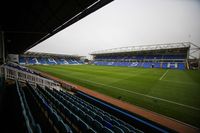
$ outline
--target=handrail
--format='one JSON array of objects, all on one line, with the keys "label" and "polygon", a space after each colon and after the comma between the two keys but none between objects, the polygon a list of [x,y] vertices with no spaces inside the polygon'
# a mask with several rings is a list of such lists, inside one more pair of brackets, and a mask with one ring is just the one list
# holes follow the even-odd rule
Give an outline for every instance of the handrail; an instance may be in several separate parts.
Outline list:
[{"label": "handrail", "polygon": [[28,82],[33,85],[36,86],[37,84],[43,86],[47,86],[51,88],[56,88],[54,87],[60,86],[60,84],[52,80],[48,79],[45,78],[35,74],[30,73],[25,71],[19,70],[19,69],[8,66],[4,66],[0,68],[3,69],[1,73],[4,73],[5,79],[17,80],[21,82],[25,82],[24,83]]}]

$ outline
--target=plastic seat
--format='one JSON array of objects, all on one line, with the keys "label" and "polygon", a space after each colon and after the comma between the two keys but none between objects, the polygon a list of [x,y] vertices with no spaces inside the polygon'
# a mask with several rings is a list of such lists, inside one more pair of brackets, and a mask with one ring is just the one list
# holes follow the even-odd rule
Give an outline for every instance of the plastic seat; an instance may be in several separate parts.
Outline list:
[{"label": "plastic seat", "polygon": [[51,116],[52,117],[50,117],[53,122],[53,123],[57,123],[60,118],[59,117],[54,111]]},{"label": "plastic seat", "polygon": [[113,125],[107,121],[105,120],[103,120],[102,123],[104,126],[110,129],[112,129]]},{"label": "plastic seat", "polygon": [[80,109],[75,106],[73,108],[73,114],[74,112],[77,116],[79,113]]},{"label": "plastic seat", "polygon": [[129,133],[130,131],[126,126],[122,125],[118,126],[126,133]]},{"label": "plastic seat", "polygon": [[94,112],[90,111],[87,113],[93,118],[97,117],[96,116],[96,114]]},{"label": "plastic seat", "polygon": [[84,111],[85,113],[89,114],[90,110],[86,107],[85,106]]},{"label": "plastic seat", "polygon": [[[140,130],[135,128],[134,132],[139,133],[144,133],[144,132]],[[131,129],[131,131],[132,131],[132,130]]]},{"label": "plastic seat", "polygon": [[71,117],[70,117],[72,122],[75,124],[77,124],[79,120],[79,117],[77,116],[73,113],[71,113]]},{"label": "plastic seat", "polygon": [[71,118],[71,112],[68,108],[64,107],[64,114],[67,118]]},{"label": "plastic seat", "polygon": [[113,131],[116,133],[128,133],[130,131],[126,132],[124,131],[120,128],[116,126],[113,126]]},{"label": "plastic seat", "polygon": [[93,122],[93,128],[98,132],[102,132],[103,126],[101,123],[95,120]]},{"label": "plastic seat", "polygon": [[93,124],[93,118],[91,116],[87,115],[86,114],[85,120],[88,124],[88,125],[92,126]]},{"label": "plastic seat", "polygon": [[59,131],[63,133],[72,133],[72,131],[70,127],[62,121],[59,121],[58,123]]},{"label": "plastic seat", "polygon": [[130,130],[129,133],[138,133],[133,130]]},{"label": "plastic seat", "polygon": [[87,133],[88,129],[89,131],[89,127],[84,121],[80,120],[79,120],[79,125],[81,129],[81,131]]},{"label": "plastic seat", "polygon": [[105,133],[116,133],[110,129],[106,127],[103,127],[102,132]]},{"label": "plastic seat", "polygon": [[97,115],[96,115],[95,119],[101,123],[102,123],[103,119],[101,116]]},{"label": "plastic seat", "polygon": [[130,130],[132,130],[135,131],[133,130],[137,129],[129,124],[124,125]]},{"label": "plastic seat", "polygon": [[80,109],[78,113],[80,117],[80,118],[84,119],[86,114],[81,110]]},{"label": "plastic seat", "polygon": [[109,122],[111,122],[113,120],[106,115],[102,118],[105,120]]},{"label": "plastic seat", "polygon": [[62,112],[64,112],[65,109],[63,104],[60,104],[59,106],[59,110]]},{"label": "plastic seat", "polygon": [[91,128],[89,128],[88,131],[88,133],[98,133],[95,131]]},{"label": "plastic seat", "polygon": [[78,107],[82,110],[84,111],[84,106],[83,106],[79,104]]},{"label": "plastic seat", "polygon": [[120,124],[115,120],[113,120],[110,122],[114,125],[118,126],[119,128]]}]

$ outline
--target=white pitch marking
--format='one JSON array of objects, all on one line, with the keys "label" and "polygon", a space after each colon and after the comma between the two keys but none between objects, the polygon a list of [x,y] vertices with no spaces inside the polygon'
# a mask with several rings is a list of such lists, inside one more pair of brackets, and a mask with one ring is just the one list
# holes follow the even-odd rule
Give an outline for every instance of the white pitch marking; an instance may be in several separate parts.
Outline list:
[{"label": "white pitch marking", "polygon": [[167,71],[161,76],[159,80],[162,80],[168,72],[169,70],[168,68]]},{"label": "white pitch marking", "polygon": [[103,85],[101,86],[106,86],[111,88],[115,88],[116,89],[125,91],[131,93],[139,95],[153,99],[154,99],[170,103],[174,104],[188,108],[195,110],[196,110],[200,111],[200,108],[195,107],[188,105],[176,102],[161,98],[148,95],[139,93],[137,92],[124,89],[117,87],[112,86],[100,83],[95,82],[93,81],[80,79],[79,80],[90,82],[96,84]]},{"label": "white pitch marking", "polygon": [[[124,91],[135,94],[139,95],[153,99],[154,99],[170,103],[181,106],[195,110],[200,111],[200,108],[195,107],[188,105],[176,102],[161,98],[148,95],[139,93],[137,92],[128,90],[113,86],[108,85],[101,83],[96,82],[89,80],[82,79],[73,77],[75,79],[76,79],[89,82],[96,84],[103,85],[101,86],[106,86],[112,88],[113,88]],[[67,75],[64,74],[60,74],[65,76]],[[168,73],[169,68],[167,71]]]}]

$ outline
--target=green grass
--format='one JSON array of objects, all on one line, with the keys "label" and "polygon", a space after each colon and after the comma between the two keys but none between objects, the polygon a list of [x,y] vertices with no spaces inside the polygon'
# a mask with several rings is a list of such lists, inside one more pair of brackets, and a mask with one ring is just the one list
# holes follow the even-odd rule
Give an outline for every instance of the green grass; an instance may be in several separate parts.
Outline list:
[{"label": "green grass", "polygon": [[[163,69],[151,69],[137,68],[121,67],[101,66],[85,65],[71,66],[73,65],[66,66],[57,65],[53,66],[30,66],[31,68],[39,70],[50,74],[64,80],[86,87],[90,89],[122,100],[133,104],[153,111],[176,119],[195,126],[200,128],[200,71],[178,70],[170,70],[166,73],[167,70]],[[160,80],[164,73],[167,74]]]}]

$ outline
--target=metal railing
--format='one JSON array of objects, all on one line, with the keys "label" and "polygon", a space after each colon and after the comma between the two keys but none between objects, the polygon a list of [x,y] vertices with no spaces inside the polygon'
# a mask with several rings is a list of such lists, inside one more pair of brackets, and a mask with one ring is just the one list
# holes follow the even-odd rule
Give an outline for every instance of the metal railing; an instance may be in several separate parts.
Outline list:
[{"label": "metal railing", "polygon": [[61,85],[60,84],[52,80],[48,79],[45,78],[35,74],[30,73],[25,71],[19,70],[19,69],[8,66],[1,66],[0,69],[0,74],[4,74],[5,80],[8,79],[21,81],[19,82],[30,82],[28,83],[35,86],[37,85],[50,87],[48,88],[56,88]]}]

